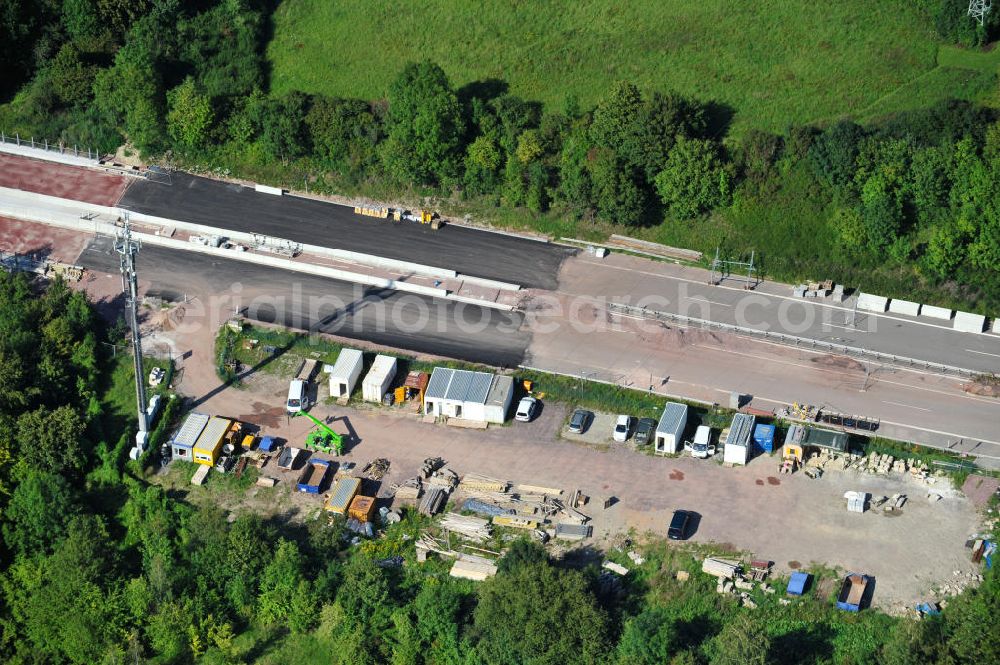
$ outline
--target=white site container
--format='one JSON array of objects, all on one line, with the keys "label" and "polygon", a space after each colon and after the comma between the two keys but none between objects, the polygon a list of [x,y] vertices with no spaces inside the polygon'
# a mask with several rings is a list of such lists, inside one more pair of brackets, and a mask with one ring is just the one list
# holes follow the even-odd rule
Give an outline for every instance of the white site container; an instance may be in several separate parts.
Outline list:
[{"label": "white site container", "polygon": [[675,454],[680,452],[683,442],[682,438],[686,424],[688,407],[682,403],[668,402],[665,406],[657,425],[654,441],[654,451],[663,454]]},{"label": "white site container", "polygon": [[397,369],[397,358],[379,354],[375,359],[370,370],[362,382],[363,400],[381,404],[383,397],[388,391]]},{"label": "white site container", "polygon": [[755,419],[753,415],[739,413],[734,416],[725,442],[723,462],[727,464],[734,464],[745,465],[748,460],[752,434],[754,429]]},{"label": "white site container", "polygon": [[329,369],[329,386],[330,396],[336,398],[349,397],[353,391],[361,374],[363,367],[363,355],[361,351],[356,349],[344,348],[340,353],[335,364]]}]

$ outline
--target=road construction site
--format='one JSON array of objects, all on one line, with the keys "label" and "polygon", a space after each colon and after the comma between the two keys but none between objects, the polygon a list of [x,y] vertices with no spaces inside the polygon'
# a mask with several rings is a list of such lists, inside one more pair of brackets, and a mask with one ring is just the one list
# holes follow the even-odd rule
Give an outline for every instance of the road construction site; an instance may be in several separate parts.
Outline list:
[{"label": "road construction site", "polygon": [[[436,231],[425,225],[355,215],[349,207],[174,173],[147,180],[60,164],[53,170],[39,161],[10,156],[12,174],[4,177],[0,213],[76,229],[78,234],[110,233],[126,209],[149,242],[138,262],[145,288],[162,297],[202,303],[188,309],[188,322],[241,304],[252,318],[427,353],[504,366],[522,365],[710,403],[727,402],[734,391],[751,399],[752,407],[772,411],[799,402],[881,422],[878,434],[976,455],[986,462],[1000,460],[1000,442],[995,434],[998,401],[968,378],[850,357],[624,315],[609,308],[609,302],[627,302],[723,322],[733,321],[747,294],[731,282],[709,287],[707,271],[618,253],[602,258],[547,243],[450,225]],[[808,302],[791,298],[789,286],[762,284],[748,297],[757,299],[745,308],[757,324],[778,328],[810,318],[811,324],[794,332],[821,342],[839,342],[962,367],[969,372],[992,373],[1000,364],[1000,338],[990,333],[974,334],[903,315],[858,313],[847,326],[851,303]],[[279,256],[247,244],[255,233],[304,247],[309,243],[324,255]],[[106,240],[96,239],[80,253],[77,262],[97,272],[116,270]],[[203,228],[224,232],[229,220],[244,230],[231,230],[227,246],[211,247],[189,241]],[[70,178],[103,183],[87,196],[93,204],[51,198],[76,196],[61,185]],[[331,253],[361,250],[379,251],[387,263],[378,267],[378,256],[333,267]],[[128,185],[116,205],[107,205],[116,194],[107,178]],[[406,272],[405,263],[417,260],[430,273]],[[386,307],[398,309],[400,317],[386,316]],[[31,174],[31,189],[17,173]],[[225,305],[207,302],[231,296]]]},{"label": "road construction site", "polygon": [[[570,406],[550,401],[534,421],[479,429],[455,428],[416,413],[414,401],[388,407],[353,401],[345,406],[327,401],[324,382],[320,381],[312,415],[345,437],[343,456],[313,452],[311,457],[337,464],[354,463],[356,476],[373,460],[385,459],[389,467],[363,482],[364,493],[375,496],[378,504],[399,511],[404,493],[395,489],[420,474],[426,458],[437,458],[460,479],[486,477],[514,486],[545,488],[564,506],[577,491],[589,498],[577,511],[585,515],[593,535],[578,544],[607,547],[626,533],[664,535],[673,510],[683,508],[699,515],[690,537],[696,544],[714,543],[734,557],[742,553],[773,561],[776,574],[827,567],[869,571],[879,580],[874,604],[894,612],[935,595],[943,584],[967,583],[978,571],[963,543],[980,525],[976,509],[961,493],[951,490],[947,478],[933,476],[931,481],[906,473],[877,474],[836,468],[829,462],[822,477],[814,481],[803,473],[779,474],[777,458],[762,454],[744,467],[726,468],[714,461],[679,457],[654,457],[630,444],[617,444],[594,426],[588,442],[573,441],[562,434]],[[191,355],[180,359],[175,387],[189,397],[198,412],[224,414],[260,427],[260,433],[298,446],[315,427],[307,418],[288,418],[283,405],[289,378],[302,361],[289,353],[243,376],[240,389],[220,383],[212,363],[203,360],[214,346],[214,330],[152,325],[151,342],[191,350]],[[247,508],[296,520],[310,519],[320,512],[326,498],[295,490],[303,466],[278,471],[273,460],[259,472],[278,481],[274,489],[254,487],[233,498],[229,509]],[[860,515],[847,512],[843,496],[848,491],[910,498],[899,511],[870,510]],[[450,502],[457,507],[464,498],[483,496],[482,480],[476,493],[459,483]],[[218,493],[190,490],[190,501],[217,501]],[[190,487],[186,479],[173,479],[179,488]]]}]

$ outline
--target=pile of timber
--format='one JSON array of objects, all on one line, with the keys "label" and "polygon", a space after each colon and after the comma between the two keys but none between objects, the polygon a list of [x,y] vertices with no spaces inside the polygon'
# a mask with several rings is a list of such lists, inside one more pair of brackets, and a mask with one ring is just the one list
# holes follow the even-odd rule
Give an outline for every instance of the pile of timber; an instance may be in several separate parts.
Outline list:
[{"label": "pile of timber", "polygon": [[445,487],[450,490],[458,485],[459,479],[458,474],[449,468],[444,468],[431,472],[428,476],[428,484]]},{"label": "pile of timber", "polygon": [[481,492],[504,493],[509,489],[510,484],[506,481],[493,478],[476,473],[468,473],[462,479],[459,488],[466,493]]},{"label": "pile of timber", "polygon": [[428,516],[433,516],[443,508],[447,500],[448,492],[447,488],[433,486],[427,488],[419,502],[418,511],[422,514]]},{"label": "pile of timber", "polygon": [[382,479],[389,468],[390,464],[389,460],[384,458],[378,458],[368,463],[362,470],[362,474],[368,474],[370,478],[377,481]]},{"label": "pile of timber", "polygon": [[389,487],[393,492],[394,497],[398,499],[416,501],[421,495],[423,491],[422,482],[419,477],[414,477],[404,481],[399,484],[393,484]]},{"label": "pile of timber", "polygon": [[444,514],[439,525],[447,531],[455,533],[468,540],[475,542],[485,542],[492,534],[492,526],[487,520],[475,517],[461,515],[461,514],[451,512]]}]

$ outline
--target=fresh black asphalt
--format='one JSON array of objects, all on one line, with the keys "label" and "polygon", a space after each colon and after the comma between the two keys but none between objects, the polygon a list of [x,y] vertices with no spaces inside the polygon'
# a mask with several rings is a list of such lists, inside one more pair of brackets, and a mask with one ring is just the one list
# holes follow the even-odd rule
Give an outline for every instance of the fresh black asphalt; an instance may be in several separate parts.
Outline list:
[{"label": "fresh black asphalt", "polygon": [[[239,293],[241,310],[248,318],[302,330],[317,331],[391,347],[502,367],[514,367],[521,363],[530,341],[530,334],[521,330],[523,315],[395,291],[369,287],[273,268],[147,245],[142,248],[137,261],[140,281],[152,283],[148,294],[175,301],[185,294],[205,300]],[[91,270],[115,274],[120,267],[109,238],[98,238],[90,243],[76,261]]]},{"label": "fresh black asphalt", "polygon": [[555,290],[560,264],[573,250],[552,244],[464,227],[446,225],[435,232],[426,225],[405,221],[397,222],[356,215],[350,207],[293,196],[278,196],[256,192],[253,188],[177,172],[171,174],[170,183],[137,180],[126,191],[119,204],[126,209],[161,217],[249,233],[259,233],[296,242],[364,253],[454,270],[463,274],[516,283],[526,287]]}]

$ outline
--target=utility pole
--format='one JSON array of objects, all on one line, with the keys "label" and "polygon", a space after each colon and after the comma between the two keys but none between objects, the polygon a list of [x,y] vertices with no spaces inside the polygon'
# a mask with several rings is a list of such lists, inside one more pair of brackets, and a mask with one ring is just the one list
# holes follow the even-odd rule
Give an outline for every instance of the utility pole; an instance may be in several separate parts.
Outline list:
[{"label": "utility pole", "polygon": [[967,14],[982,26],[984,23],[986,14],[991,10],[991,0],[970,0]]},{"label": "utility pole", "polygon": [[130,226],[129,213],[124,211],[124,223],[116,238],[115,247],[120,256],[120,269],[122,281],[122,290],[125,295],[126,318],[132,334],[132,340],[137,408],[137,415],[139,431],[136,436],[136,445],[139,453],[144,452],[148,437],[148,425],[143,366],[141,335],[138,318],[138,301],[137,276],[135,264],[136,256],[141,246],[140,241],[132,239]]}]

